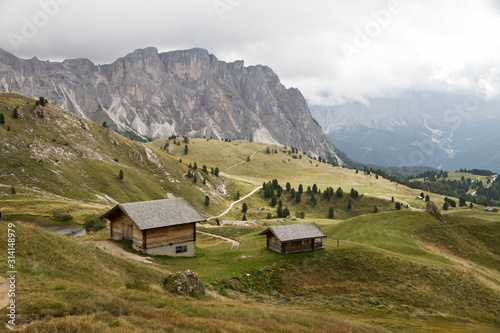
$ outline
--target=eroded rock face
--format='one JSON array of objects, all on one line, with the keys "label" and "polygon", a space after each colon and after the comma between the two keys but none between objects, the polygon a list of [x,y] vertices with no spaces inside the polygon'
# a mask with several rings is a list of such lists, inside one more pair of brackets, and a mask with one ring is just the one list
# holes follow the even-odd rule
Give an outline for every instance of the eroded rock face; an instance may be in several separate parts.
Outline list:
[{"label": "eroded rock face", "polygon": [[243,61],[228,63],[219,60],[213,55],[202,49],[196,49],[159,53],[154,47],[136,51],[108,65],[96,65],[86,59],[65,60],[61,63],[43,62],[36,59],[22,60],[0,49],[0,89],[4,91],[17,92],[36,97],[43,96],[52,103],[100,124],[104,121],[114,129],[144,138],[164,138],[174,134],[195,137],[206,137],[251,140],[268,143],[278,143],[296,148],[314,156],[328,157],[337,155],[335,148],[322,132],[321,128],[311,115],[306,101],[298,89],[284,87],[275,73],[268,67],[262,65],[245,67]]},{"label": "eroded rock face", "polygon": [[185,296],[189,296],[197,298],[201,298],[205,297],[205,287],[202,281],[197,277],[199,276],[188,269],[184,272],[179,272],[171,275],[164,279],[163,283],[165,288],[174,294]]}]

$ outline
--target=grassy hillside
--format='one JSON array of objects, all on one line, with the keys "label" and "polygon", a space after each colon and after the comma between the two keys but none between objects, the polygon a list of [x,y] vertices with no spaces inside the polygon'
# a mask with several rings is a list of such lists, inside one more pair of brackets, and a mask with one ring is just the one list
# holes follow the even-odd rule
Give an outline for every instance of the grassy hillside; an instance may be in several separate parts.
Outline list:
[{"label": "grassy hillside", "polygon": [[[128,332],[141,331],[262,332],[267,331],[370,332],[399,331],[412,332],[500,332],[500,247],[500,215],[483,212],[480,206],[455,208],[444,212],[444,223],[421,211],[427,203],[414,198],[422,192],[376,176],[319,162],[287,147],[242,141],[227,142],[208,139],[164,139],[144,144],[132,141],[52,105],[35,107],[35,100],[21,95],[0,93],[0,113],[4,114],[5,124],[0,124],[0,211],[11,220],[18,214],[51,216],[55,212],[69,213],[80,223],[87,215],[101,214],[113,205],[112,200],[124,202],[183,196],[205,217],[213,217],[225,210],[231,202],[275,178],[284,189],[288,182],[296,192],[301,184],[304,191],[299,202],[285,189],[279,198],[290,213],[286,224],[315,221],[329,237],[324,242],[325,251],[282,255],[265,248],[265,236],[255,236],[268,226],[279,225],[282,219],[262,190],[236,204],[221,220],[257,219],[258,225],[251,227],[217,227],[214,220],[199,225],[199,231],[231,238],[241,243],[238,249],[232,249],[229,242],[200,232],[197,236],[197,255],[193,258],[154,257],[151,264],[138,263],[103,252],[85,241],[109,238],[109,228],[78,239],[65,238],[16,222],[19,283],[19,314],[28,325],[25,331],[105,331]],[[198,300],[170,296],[162,288],[162,280],[172,272],[194,270],[210,289],[209,298]],[[1,242],[0,269],[6,271],[6,242]],[[343,196],[323,197],[324,190],[343,188]],[[441,207],[445,196],[424,192]],[[113,241],[125,250],[134,252],[129,243]],[[313,200],[307,189],[315,185],[319,190]],[[0,236],[6,238],[6,224],[0,224]],[[351,187],[359,193],[358,198],[350,197]],[[402,211],[396,211],[395,202],[403,203]],[[334,208],[334,218],[328,218],[329,208]],[[207,194],[210,199],[209,207],[203,205]],[[249,207],[247,213],[242,212],[243,202]],[[188,172],[196,175],[196,180],[187,177]],[[18,118],[12,117],[17,106]]]},{"label": "grassy hillside", "polygon": [[[17,221],[16,227],[19,264],[16,300],[19,305],[16,312],[26,326],[24,330],[28,332],[152,332],[165,331],[192,332],[266,332],[270,331],[289,332],[303,331],[334,332],[386,332],[381,328],[361,321],[347,320],[342,316],[278,304],[273,301],[258,302],[250,299],[227,298],[213,293],[202,300],[174,296],[162,289],[162,280],[172,272],[164,266],[137,263],[106,253],[95,247],[37,229],[27,227]],[[0,265],[2,271],[7,271],[6,258],[2,257]],[[0,224],[0,234],[6,238],[6,224]],[[6,243],[2,241],[1,252],[7,254]],[[1,313],[4,318],[7,309],[1,309]],[[8,331],[2,324],[0,331]]]}]

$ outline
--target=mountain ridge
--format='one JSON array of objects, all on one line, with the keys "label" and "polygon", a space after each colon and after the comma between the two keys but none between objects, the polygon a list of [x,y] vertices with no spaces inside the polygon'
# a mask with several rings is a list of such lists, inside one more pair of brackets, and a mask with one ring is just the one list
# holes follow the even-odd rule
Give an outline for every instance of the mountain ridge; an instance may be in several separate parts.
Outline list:
[{"label": "mountain ridge", "polygon": [[0,51],[0,89],[7,92],[16,92],[33,96],[43,96],[53,103],[99,124],[105,121],[114,129],[144,140],[162,138],[175,134],[196,137],[206,137],[251,140],[295,147],[315,157],[320,156],[342,163],[335,147],[323,133],[320,126],[312,117],[305,99],[298,89],[284,87],[275,73],[268,66],[258,65],[245,67],[242,60],[229,63],[220,60],[206,50],[198,48],[159,53],[155,47],[137,50],[108,64],[97,65],[84,58],[65,60],[61,62],[40,61],[36,57],[29,60],[20,59],[5,51]]}]

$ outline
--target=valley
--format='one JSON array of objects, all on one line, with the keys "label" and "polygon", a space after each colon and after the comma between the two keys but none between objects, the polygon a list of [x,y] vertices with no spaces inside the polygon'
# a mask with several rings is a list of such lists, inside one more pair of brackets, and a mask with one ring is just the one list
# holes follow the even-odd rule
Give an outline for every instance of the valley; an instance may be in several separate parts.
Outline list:
[{"label": "valley", "polygon": [[[423,191],[399,184],[374,174],[333,165],[309,156],[295,147],[239,140],[181,137],[163,138],[148,142],[136,142],[51,104],[36,106],[36,100],[19,94],[0,93],[0,112],[5,115],[5,123],[1,124],[0,205],[2,217],[15,224],[18,262],[18,315],[25,331],[148,332],[164,331],[213,332],[315,331],[328,332],[498,332],[500,313],[500,217],[479,204],[442,210],[443,222],[426,212],[426,201],[415,198]],[[105,241],[140,258],[150,257],[134,250],[129,242],[110,240],[110,226],[75,239],[48,232],[15,217],[21,215],[53,217],[57,214],[69,214],[75,222],[83,224],[88,217],[98,217],[120,202],[143,201],[183,196],[207,221],[197,225],[196,258],[153,256],[145,263],[110,253],[94,243]],[[283,255],[267,249],[265,236],[255,236],[270,226],[278,226],[283,222],[287,225],[315,222],[328,237],[324,241],[324,250]],[[171,295],[163,286],[163,280],[172,273],[193,270],[205,284],[208,295],[201,299]],[[244,218],[257,221],[255,226],[218,226],[224,220],[239,221]],[[446,196],[424,191],[440,209]],[[280,218],[273,196],[291,213]],[[7,224],[0,223],[0,234],[6,238]],[[6,260],[0,262],[1,272],[8,271]],[[4,259],[8,244],[2,241],[1,249]],[[237,241],[238,248],[220,237]],[[461,176],[450,173],[449,177],[459,181]],[[19,117],[12,117],[15,108]]]}]

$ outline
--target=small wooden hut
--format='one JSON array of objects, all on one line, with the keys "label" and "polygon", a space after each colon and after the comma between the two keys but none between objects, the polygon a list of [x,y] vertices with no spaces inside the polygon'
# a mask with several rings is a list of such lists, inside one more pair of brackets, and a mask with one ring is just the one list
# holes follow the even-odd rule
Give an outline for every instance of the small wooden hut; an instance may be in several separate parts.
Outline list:
[{"label": "small wooden hut", "polygon": [[315,223],[311,222],[312,223],[307,223],[292,225],[287,225],[271,227],[260,233],[259,235],[267,235],[267,248],[283,254],[301,252],[314,251],[323,249],[323,238],[327,237]]},{"label": "small wooden hut", "polygon": [[119,204],[105,214],[100,218],[107,218],[110,222],[111,238],[130,241],[136,250],[152,255],[162,255],[191,257],[196,255],[196,222],[205,221],[185,199],[181,198],[149,201]]}]

